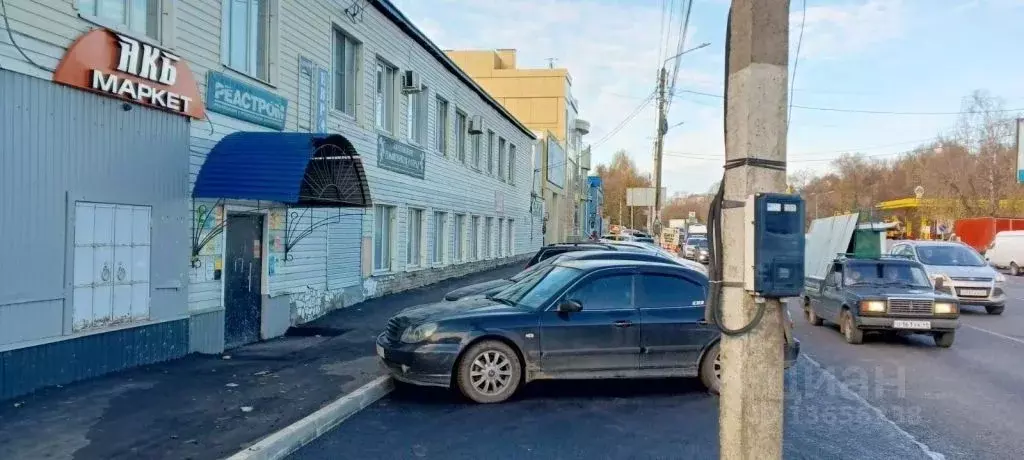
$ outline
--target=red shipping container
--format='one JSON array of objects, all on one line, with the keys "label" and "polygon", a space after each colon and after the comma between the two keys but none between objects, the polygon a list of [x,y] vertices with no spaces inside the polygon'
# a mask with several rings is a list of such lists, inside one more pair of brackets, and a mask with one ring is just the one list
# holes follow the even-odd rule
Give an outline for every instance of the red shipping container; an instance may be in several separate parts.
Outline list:
[{"label": "red shipping container", "polygon": [[954,232],[960,239],[964,243],[971,246],[978,251],[983,253],[993,241],[996,233],[1003,231],[1016,230],[1024,230],[1024,219],[1020,218],[1003,218],[981,217],[979,218],[958,219],[954,224]]}]

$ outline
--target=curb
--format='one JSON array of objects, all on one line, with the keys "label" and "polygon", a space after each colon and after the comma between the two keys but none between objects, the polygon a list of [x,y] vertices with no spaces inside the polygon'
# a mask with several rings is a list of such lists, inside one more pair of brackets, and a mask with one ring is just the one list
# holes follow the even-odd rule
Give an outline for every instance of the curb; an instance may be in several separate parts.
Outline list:
[{"label": "curb", "polygon": [[334,401],[313,413],[280,430],[265,437],[251,446],[227,458],[226,460],[279,460],[284,458],[338,425],[346,419],[385,396],[394,389],[394,384],[390,376],[382,376]]}]

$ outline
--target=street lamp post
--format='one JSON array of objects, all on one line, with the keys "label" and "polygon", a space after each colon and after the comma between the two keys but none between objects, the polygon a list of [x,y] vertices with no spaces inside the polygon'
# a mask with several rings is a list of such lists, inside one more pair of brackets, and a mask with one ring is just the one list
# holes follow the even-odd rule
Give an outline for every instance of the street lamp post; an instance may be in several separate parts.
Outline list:
[{"label": "street lamp post", "polygon": [[835,190],[830,190],[832,191],[815,193],[811,194],[811,196],[814,197],[814,206],[815,212],[814,210],[815,219],[819,218],[818,208],[818,204],[820,200],[819,195],[827,195],[831,194],[835,192]]},{"label": "street lamp post", "polygon": [[707,47],[711,44],[706,42],[699,45],[669,57],[665,59],[658,73],[658,110],[655,151],[655,201],[651,221],[652,232],[660,231],[661,192],[662,176],[662,164],[664,137],[667,132],[667,110],[666,89],[668,76],[666,67],[669,62],[691,52]]}]

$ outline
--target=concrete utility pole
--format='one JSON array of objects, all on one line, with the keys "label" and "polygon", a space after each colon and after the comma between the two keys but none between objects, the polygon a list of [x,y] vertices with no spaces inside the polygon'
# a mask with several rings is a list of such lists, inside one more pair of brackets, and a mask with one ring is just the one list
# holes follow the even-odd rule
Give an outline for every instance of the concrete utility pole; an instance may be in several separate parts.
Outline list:
[{"label": "concrete utility pole", "polygon": [[655,161],[654,176],[655,194],[654,207],[651,219],[651,233],[659,231],[654,228],[660,219],[661,199],[662,165],[664,137],[666,133],[666,98],[667,70],[664,64],[659,71],[657,97],[658,110],[657,121],[657,131],[655,145]]},{"label": "concrete utility pole", "polygon": [[[726,106],[726,162],[748,157],[779,161],[786,160],[789,0],[732,0],[729,23]],[[723,366],[721,396],[719,405],[720,459],[782,459],[783,403],[783,305],[777,300],[757,300],[767,302],[765,314],[759,324],[747,334],[736,336],[723,335],[721,347]],[[746,228],[743,208],[726,205],[722,213],[723,260],[724,264],[722,297],[723,325],[734,330],[750,323],[756,311],[755,298],[743,289],[744,266],[752,261],[744,261],[744,236]],[[744,202],[747,196],[759,192],[783,192],[786,186],[786,172],[746,164],[725,171],[724,202]]]},{"label": "concrete utility pole", "polygon": [[654,171],[655,199],[652,214],[649,218],[649,231],[655,233],[660,231],[660,221],[662,178],[662,166],[664,137],[668,130],[667,121],[667,100],[666,89],[668,85],[668,72],[666,67],[669,62],[693,51],[701,49],[711,44],[707,42],[669,57],[664,60],[658,74],[657,97],[658,109],[655,148],[655,164]]}]

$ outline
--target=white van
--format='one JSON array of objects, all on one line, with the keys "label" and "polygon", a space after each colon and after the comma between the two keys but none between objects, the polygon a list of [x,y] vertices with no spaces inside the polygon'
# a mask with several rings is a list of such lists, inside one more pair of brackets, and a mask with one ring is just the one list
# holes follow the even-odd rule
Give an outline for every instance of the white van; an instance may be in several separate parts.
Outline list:
[{"label": "white van", "polygon": [[1015,231],[1003,231],[996,234],[992,242],[985,253],[985,257],[989,264],[997,268],[1009,270],[1011,275],[1017,276],[1023,274],[1022,269],[1024,266],[1024,231],[1017,230]]}]

